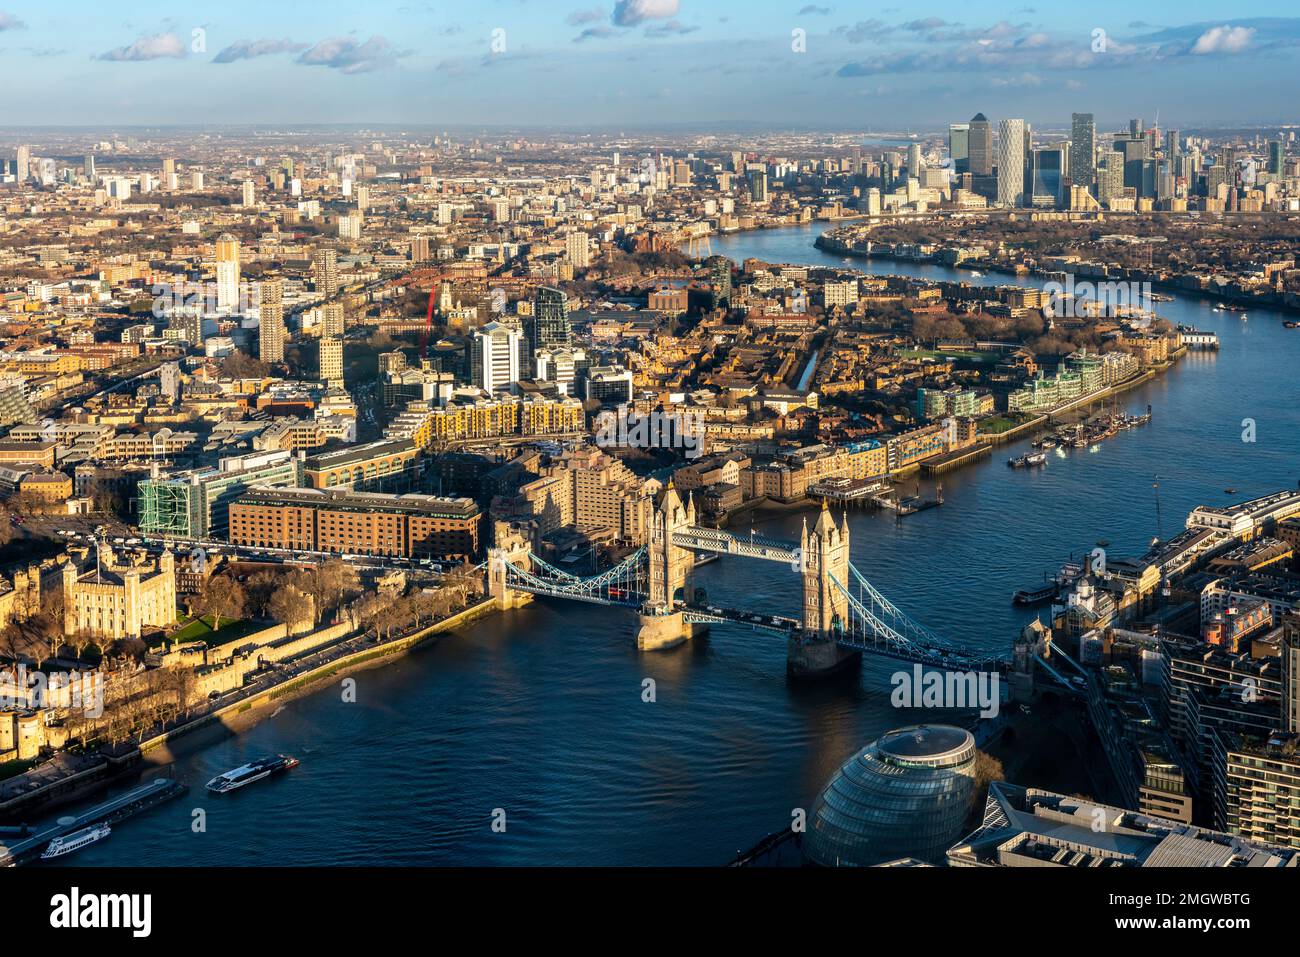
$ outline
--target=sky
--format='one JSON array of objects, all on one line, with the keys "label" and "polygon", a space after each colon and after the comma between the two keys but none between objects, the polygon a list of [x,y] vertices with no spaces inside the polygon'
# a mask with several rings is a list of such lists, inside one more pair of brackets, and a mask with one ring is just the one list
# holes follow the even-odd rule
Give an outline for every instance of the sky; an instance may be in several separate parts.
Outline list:
[{"label": "sky", "polygon": [[826,0],[467,0],[456,2],[297,0],[100,3],[0,0],[0,63],[5,64],[0,126],[79,125],[89,126],[368,124],[617,130],[750,127],[892,131],[937,129],[982,111],[992,119],[1021,116],[1044,128],[1067,126],[1070,112],[1094,112],[1103,127],[1138,117],[1179,128],[1296,122],[1295,90],[1300,71],[1299,9],[1292,3],[1246,0],[1242,4],[1095,0],[1087,4],[933,2],[893,6]]}]

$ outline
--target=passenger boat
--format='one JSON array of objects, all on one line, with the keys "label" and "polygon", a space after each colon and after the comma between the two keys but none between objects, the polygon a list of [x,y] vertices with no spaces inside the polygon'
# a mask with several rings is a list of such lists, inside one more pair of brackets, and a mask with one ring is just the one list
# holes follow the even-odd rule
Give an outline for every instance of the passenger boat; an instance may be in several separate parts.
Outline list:
[{"label": "passenger boat", "polygon": [[277,755],[273,757],[259,759],[221,774],[207,782],[206,787],[210,792],[220,794],[232,791],[270,776],[298,766],[299,762],[296,758],[285,755]]},{"label": "passenger boat", "polygon": [[1029,606],[1039,604],[1057,597],[1059,593],[1058,585],[1054,583],[1049,583],[1037,589],[1022,589],[1015,592],[1012,603],[1023,606]]},{"label": "passenger boat", "polygon": [[1047,455],[1043,452],[1036,452],[1009,459],[1008,462],[1009,467],[1016,468],[1022,468],[1040,466],[1046,464]]},{"label": "passenger boat", "polygon": [[71,834],[53,839],[46,848],[41,855],[41,859],[52,859],[72,853],[108,837],[112,831],[107,823],[101,823],[84,828]]}]

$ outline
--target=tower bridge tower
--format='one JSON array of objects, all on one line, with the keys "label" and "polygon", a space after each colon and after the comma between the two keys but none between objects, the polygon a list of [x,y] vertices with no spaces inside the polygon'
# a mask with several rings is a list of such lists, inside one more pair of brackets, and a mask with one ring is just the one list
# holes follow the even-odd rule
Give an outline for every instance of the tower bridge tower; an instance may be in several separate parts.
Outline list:
[{"label": "tower bridge tower", "polygon": [[839,633],[848,626],[850,615],[847,597],[835,581],[846,587],[849,580],[849,529],[846,513],[837,526],[824,499],[821,512],[811,532],[805,520],[801,536],[800,560],[804,599],[802,633],[789,638],[787,649],[787,670],[791,675],[802,676],[835,671],[860,661],[860,653],[841,648],[836,640]]},{"label": "tower bridge tower", "polygon": [[675,544],[673,540],[675,533],[688,529],[695,524],[696,514],[690,495],[684,504],[670,480],[653,517],[648,554],[649,595],[640,612],[636,643],[641,650],[669,647],[695,636],[703,627],[685,622],[681,606],[693,600],[692,583],[695,556],[693,551]]},{"label": "tower bridge tower", "polygon": [[688,529],[695,524],[695,509],[689,493],[684,505],[670,480],[662,499],[653,516],[649,552],[649,596],[646,607],[667,612],[675,606],[691,599],[690,586],[695,560],[694,552],[674,544],[673,537],[676,532]]}]

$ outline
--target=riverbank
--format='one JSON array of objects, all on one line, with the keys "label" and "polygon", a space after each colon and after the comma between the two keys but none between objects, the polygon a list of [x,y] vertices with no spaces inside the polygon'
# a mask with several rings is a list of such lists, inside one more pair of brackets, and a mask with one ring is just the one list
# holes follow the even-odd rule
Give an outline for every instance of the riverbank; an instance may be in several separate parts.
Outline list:
[{"label": "riverbank", "polygon": [[[931,257],[923,258],[897,255],[890,251],[867,252],[823,232],[814,242],[814,246],[828,254],[863,260],[879,259],[919,265],[934,266],[975,274],[992,273],[1014,277],[1025,277],[1042,280],[1061,272],[1076,276],[1067,270],[1047,270],[976,259],[967,259],[952,263],[943,263]],[[1082,279],[1091,282],[1134,282],[1148,284],[1153,291],[1199,296],[1212,300],[1259,309],[1292,312],[1300,312],[1300,302],[1292,302],[1271,292],[1264,296],[1248,295],[1222,290],[1188,286],[1181,283],[1138,273],[1134,275],[1099,278],[1085,275]]]},{"label": "riverbank", "polygon": [[[80,801],[92,794],[142,774],[150,773],[225,738],[242,734],[290,702],[314,692],[329,678],[346,676],[380,666],[413,651],[433,639],[479,620],[497,610],[495,601],[489,598],[424,628],[329,659],[282,682],[263,687],[141,741],[132,749],[92,761],[93,755],[84,756],[85,767],[77,767],[69,775],[4,807],[4,818],[27,817]],[[354,634],[314,654],[325,655],[359,636]]]},{"label": "riverbank", "polygon": [[347,675],[386,663],[389,659],[409,652],[430,639],[470,623],[496,610],[496,602],[490,598],[429,626],[406,635],[384,641],[326,662],[285,682],[273,685],[140,743],[139,752],[151,764],[170,763],[170,745],[176,740],[214,723],[235,734],[247,729],[280,706],[312,691],[327,678]]}]

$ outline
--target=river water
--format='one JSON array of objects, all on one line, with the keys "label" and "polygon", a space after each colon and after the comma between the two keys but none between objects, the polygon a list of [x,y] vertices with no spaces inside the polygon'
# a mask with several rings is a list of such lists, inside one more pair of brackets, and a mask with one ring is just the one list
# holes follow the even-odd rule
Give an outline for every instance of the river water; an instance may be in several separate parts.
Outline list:
[{"label": "river water", "polygon": [[[173,773],[192,787],[187,796],[116,827],[111,838],[68,860],[85,865],[562,864],[718,864],[788,822],[846,756],[884,730],[937,715],[894,710],[888,700],[890,665],[868,663],[857,677],[806,686],[786,682],[784,642],[740,626],[715,627],[709,637],[667,652],[637,653],[626,613],[581,604],[540,601],[525,609],[492,617],[388,666],[356,674],[357,702],[345,702],[337,684],[327,684],[247,731],[183,756]],[[1112,555],[1139,553],[1158,530],[1153,477],[1159,475],[1164,535],[1173,534],[1195,504],[1218,504],[1295,485],[1300,473],[1300,330],[1284,330],[1280,313],[1250,312],[1249,321],[1212,311],[1212,302],[1182,295],[1157,307],[1162,316],[1219,333],[1221,352],[1189,355],[1166,375],[1120,398],[1122,409],[1155,412],[1151,424],[1104,441],[1097,452],[1071,451],[1036,472],[1007,469],[1005,459],[1028,448],[1028,441],[997,449],[993,459],[944,476],[945,506],[903,519],[857,511],[851,515],[853,561],[886,595],[915,618],[970,646],[1004,651],[1029,614],[1010,605],[1010,595],[1104,538]],[[800,580],[779,565],[725,558],[700,569],[698,578],[718,605],[797,614]],[[715,253],[807,264],[841,264],[812,246],[820,227],[797,227],[714,239]],[[295,754],[303,764],[286,775],[221,798],[208,795],[201,784],[218,772],[273,751]],[[878,261],[844,263],[844,268],[991,283],[1013,281],[932,266]],[[802,513],[758,521],[766,536],[797,538]],[[1255,419],[1257,442],[1241,441],[1246,418]],[[643,700],[645,678],[654,678],[654,701]],[[192,825],[202,808],[205,830]]]}]

